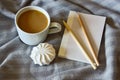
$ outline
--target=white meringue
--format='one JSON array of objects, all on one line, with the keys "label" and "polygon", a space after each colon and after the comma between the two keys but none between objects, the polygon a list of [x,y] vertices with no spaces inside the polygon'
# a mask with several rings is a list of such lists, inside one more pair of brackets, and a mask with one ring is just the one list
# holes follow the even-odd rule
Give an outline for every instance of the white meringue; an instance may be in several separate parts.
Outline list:
[{"label": "white meringue", "polygon": [[38,46],[34,47],[33,48],[31,52],[30,58],[31,56],[31,58],[35,64],[39,64],[40,66],[45,65],[51,64],[49,63],[52,62],[55,57],[56,53],[55,54],[55,50],[51,44],[45,43],[40,43]]}]

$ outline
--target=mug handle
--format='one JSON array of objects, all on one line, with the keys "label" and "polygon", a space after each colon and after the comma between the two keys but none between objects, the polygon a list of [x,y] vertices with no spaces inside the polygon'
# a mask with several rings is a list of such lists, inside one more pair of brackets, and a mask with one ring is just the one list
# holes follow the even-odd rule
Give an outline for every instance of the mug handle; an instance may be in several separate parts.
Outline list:
[{"label": "mug handle", "polygon": [[50,34],[57,33],[61,31],[61,24],[60,24],[56,22],[51,22],[49,29],[49,33],[47,34]]}]

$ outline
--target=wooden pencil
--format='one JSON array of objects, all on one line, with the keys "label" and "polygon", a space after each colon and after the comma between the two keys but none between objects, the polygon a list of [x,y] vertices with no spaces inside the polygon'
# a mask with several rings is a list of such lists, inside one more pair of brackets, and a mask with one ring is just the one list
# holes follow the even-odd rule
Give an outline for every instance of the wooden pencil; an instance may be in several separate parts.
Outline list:
[{"label": "wooden pencil", "polygon": [[80,26],[87,40],[88,44],[90,47],[90,49],[92,53],[92,55],[97,66],[99,66],[99,62],[98,62],[96,54],[94,48],[93,48],[88,35],[86,31],[85,26],[78,12],[77,14]]},{"label": "wooden pencil", "polygon": [[68,31],[75,41],[79,47],[82,51],[84,55],[90,63],[94,70],[95,68],[96,70],[96,66],[90,57],[87,53],[84,48],[80,43],[78,39],[74,33],[69,26],[65,21],[63,21],[64,25]]}]

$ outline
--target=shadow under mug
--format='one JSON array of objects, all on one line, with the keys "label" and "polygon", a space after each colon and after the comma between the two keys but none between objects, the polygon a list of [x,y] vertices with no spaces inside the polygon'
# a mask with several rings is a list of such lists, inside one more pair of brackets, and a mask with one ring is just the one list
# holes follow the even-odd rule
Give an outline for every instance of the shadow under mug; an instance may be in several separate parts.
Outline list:
[{"label": "shadow under mug", "polygon": [[[29,6],[25,7],[19,10],[16,14],[15,19],[15,23],[18,34],[21,40],[26,44],[31,45],[35,45],[39,44],[39,43],[44,41],[46,38],[48,34],[50,34],[57,33],[61,31],[61,25],[59,23],[55,22],[50,22],[50,17],[48,13],[47,14],[47,10],[46,12],[43,8],[36,6]],[[48,22],[47,27],[46,25],[45,29],[42,30],[42,31],[35,33],[30,33],[26,32],[19,27],[17,22],[21,14],[27,11],[29,11],[30,10],[36,10],[43,13],[47,18]],[[27,27],[26,25],[25,27]]]}]

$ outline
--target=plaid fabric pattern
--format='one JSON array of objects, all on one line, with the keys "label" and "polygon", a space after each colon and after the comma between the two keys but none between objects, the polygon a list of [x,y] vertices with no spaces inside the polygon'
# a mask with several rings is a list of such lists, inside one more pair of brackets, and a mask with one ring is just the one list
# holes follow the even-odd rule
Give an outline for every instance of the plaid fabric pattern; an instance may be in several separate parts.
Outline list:
[{"label": "plaid fabric pattern", "polygon": [[[120,26],[120,1],[118,0],[1,0],[0,3],[0,80],[119,80],[120,78]],[[43,66],[35,65],[29,56],[32,48],[33,48],[33,46],[29,46],[23,43],[22,43],[17,34],[14,21],[15,13],[21,8],[29,5],[34,5],[39,6],[47,10],[50,15],[51,19],[51,21],[56,21],[62,24],[62,20],[66,20],[70,10],[73,10],[81,12],[86,13],[105,16],[107,17],[106,24],[102,40],[98,58],[100,63],[100,65],[97,70],[93,70],[91,66],[88,64],[83,63],[65,59],[60,58],[56,56],[55,60],[49,65],[47,66]],[[62,27],[62,31],[60,33],[49,35],[45,41],[53,45],[56,50],[56,54],[58,52],[60,45],[62,37],[64,31],[64,27]]]}]

